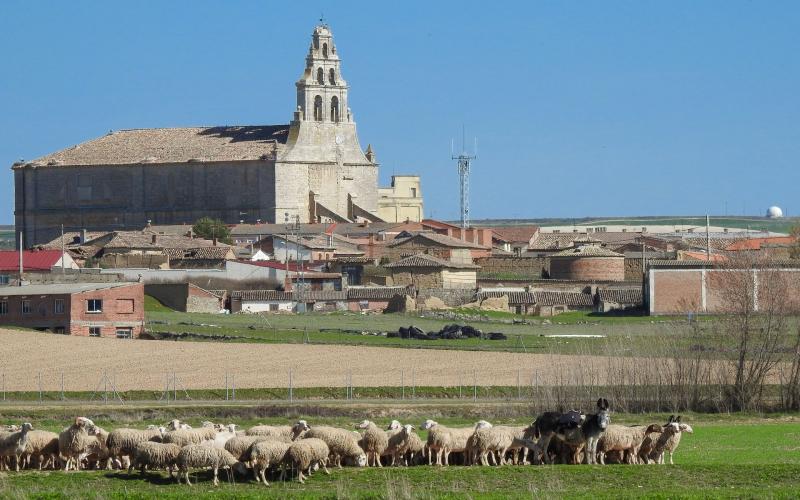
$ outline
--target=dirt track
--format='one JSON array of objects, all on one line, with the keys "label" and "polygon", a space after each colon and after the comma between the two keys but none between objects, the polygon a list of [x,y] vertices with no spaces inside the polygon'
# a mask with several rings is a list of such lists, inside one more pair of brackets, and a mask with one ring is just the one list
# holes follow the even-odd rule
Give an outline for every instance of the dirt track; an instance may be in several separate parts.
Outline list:
[{"label": "dirt track", "polygon": [[370,347],[260,344],[126,340],[73,337],[42,333],[0,330],[0,372],[4,377],[6,391],[38,391],[38,375],[41,371],[43,391],[59,390],[63,371],[66,391],[95,390],[105,370],[115,381],[118,390],[159,390],[165,386],[166,373],[174,371],[180,383],[188,390],[225,387],[225,372],[234,374],[237,388],[287,387],[291,368],[294,387],[345,387],[349,372],[354,386],[401,386],[401,379],[408,386],[414,383],[418,386],[456,386],[462,384],[472,386],[474,376],[479,385],[516,385],[518,376],[522,384],[604,383],[610,367],[618,364],[618,358],[491,352],[424,350]]}]

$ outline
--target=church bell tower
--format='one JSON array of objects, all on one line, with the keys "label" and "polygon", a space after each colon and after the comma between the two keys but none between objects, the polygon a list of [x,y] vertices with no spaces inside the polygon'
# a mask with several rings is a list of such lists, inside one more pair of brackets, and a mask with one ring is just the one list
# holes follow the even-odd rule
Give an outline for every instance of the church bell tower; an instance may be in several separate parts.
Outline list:
[{"label": "church bell tower", "polygon": [[341,75],[340,62],[330,29],[326,24],[316,26],[312,35],[312,40],[306,60],[306,66],[303,76],[296,84],[297,90],[297,105],[303,120],[310,121],[336,123],[351,121],[347,101],[348,85]]}]

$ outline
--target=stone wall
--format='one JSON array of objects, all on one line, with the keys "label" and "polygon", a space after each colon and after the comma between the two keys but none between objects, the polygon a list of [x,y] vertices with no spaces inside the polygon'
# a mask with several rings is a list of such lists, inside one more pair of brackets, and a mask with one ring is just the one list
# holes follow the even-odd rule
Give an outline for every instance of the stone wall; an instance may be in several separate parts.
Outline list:
[{"label": "stone wall", "polygon": [[170,165],[148,164],[80,167],[62,166],[15,169],[15,225],[25,232],[25,246],[47,242],[59,236],[62,223],[65,231],[96,230],[140,229],[150,221],[154,224],[191,224],[204,215],[221,219],[228,223],[237,223],[245,212],[248,220],[260,219],[265,222],[275,222],[275,177],[274,160],[261,160],[221,163],[196,162]]},{"label": "stone wall", "polygon": [[393,286],[408,286],[413,285],[418,289],[429,288],[438,289],[443,287],[443,283],[442,272],[438,270],[432,270],[419,268],[411,271],[392,272],[392,280]]},{"label": "stone wall", "polygon": [[475,289],[454,289],[432,288],[419,288],[416,299],[418,304],[423,303],[425,299],[432,297],[436,297],[440,299],[449,307],[457,307],[473,301],[475,296]]},{"label": "stone wall", "polygon": [[488,276],[495,275],[499,277],[515,275],[515,274],[533,278],[539,278],[543,276],[543,273],[549,272],[548,259],[541,257],[494,256],[490,257],[475,259],[475,264],[481,266],[479,273],[482,276]]},{"label": "stone wall", "polygon": [[625,281],[641,281],[643,276],[642,273],[642,258],[625,258]]}]

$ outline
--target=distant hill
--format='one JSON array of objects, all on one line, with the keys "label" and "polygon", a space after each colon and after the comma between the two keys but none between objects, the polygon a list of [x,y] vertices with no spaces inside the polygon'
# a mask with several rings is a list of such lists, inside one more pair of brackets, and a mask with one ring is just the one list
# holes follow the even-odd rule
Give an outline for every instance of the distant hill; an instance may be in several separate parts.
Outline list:
[{"label": "distant hill", "polygon": [[0,249],[11,249],[15,248],[15,233],[12,225],[10,230],[0,229]]}]

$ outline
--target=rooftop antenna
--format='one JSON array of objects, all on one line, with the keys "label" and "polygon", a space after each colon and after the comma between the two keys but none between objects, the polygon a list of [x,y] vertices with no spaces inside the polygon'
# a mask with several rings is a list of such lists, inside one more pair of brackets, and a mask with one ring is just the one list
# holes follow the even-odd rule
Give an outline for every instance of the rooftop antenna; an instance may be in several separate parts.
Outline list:
[{"label": "rooftop antenna", "polygon": [[[460,185],[460,212],[461,228],[467,228],[470,226],[469,209],[469,178],[471,166],[471,161],[477,158],[477,154],[470,155],[466,153],[465,138],[465,129],[462,124],[462,152],[458,155],[452,155],[453,143],[451,138],[451,151],[452,159],[457,160]],[[477,139],[475,139],[475,150],[477,150]]]}]

